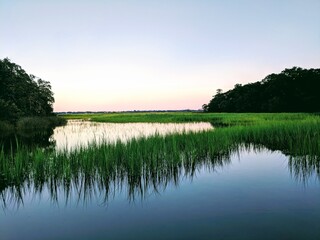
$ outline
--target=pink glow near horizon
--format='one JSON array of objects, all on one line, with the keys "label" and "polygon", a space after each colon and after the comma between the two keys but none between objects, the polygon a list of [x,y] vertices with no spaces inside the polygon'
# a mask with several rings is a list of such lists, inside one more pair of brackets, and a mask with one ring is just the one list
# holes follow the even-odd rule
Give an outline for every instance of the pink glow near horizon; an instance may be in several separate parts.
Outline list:
[{"label": "pink glow near horizon", "polygon": [[320,27],[319,0],[297,1],[280,1],[276,0],[262,1],[223,1],[139,1],[140,5],[135,1],[45,1],[31,0],[25,1],[12,0],[0,2],[0,23],[0,59],[8,57],[28,72],[51,83],[55,98],[54,111],[102,111],[200,109],[202,105],[208,103],[218,88],[228,91],[237,83],[242,84],[259,81],[269,74],[276,73],[290,67],[316,68],[320,67]]}]

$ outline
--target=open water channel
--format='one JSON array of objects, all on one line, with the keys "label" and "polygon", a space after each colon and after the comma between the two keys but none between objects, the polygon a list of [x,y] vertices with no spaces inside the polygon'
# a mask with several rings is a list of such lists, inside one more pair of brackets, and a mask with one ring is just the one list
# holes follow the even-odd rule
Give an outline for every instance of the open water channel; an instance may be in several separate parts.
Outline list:
[{"label": "open water channel", "polygon": [[[0,193],[0,240],[19,239],[164,239],[320,239],[320,182],[317,172],[307,173],[292,163],[292,158],[279,151],[272,151],[262,147],[239,147],[239,148],[228,156],[219,160],[219,164],[204,164],[190,174],[181,169],[173,179],[161,178],[157,181],[157,185],[143,189],[143,193],[138,191],[128,194],[130,188],[125,181],[120,181],[112,187],[112,191],[105,192],[96,181],[88,187],[78,187],[70,188],[67,193],[64,185],[57,185],[53,194],[51,186],[44,184],[41,189],[32,182],[26,182],[18,192],[11,186],[6,186]],[[118,141],[126,142],[133,138],[158,134],[168,134],[185,131],[205,131],[212,130],[212,126],[207,123],[173,124],[114,124],[79,122],[74,121],[65,126],[55,129],[51,139],[58,151],[71,149],[86,145],[89,140],[98,142],[105,138],[111,143]]]}]

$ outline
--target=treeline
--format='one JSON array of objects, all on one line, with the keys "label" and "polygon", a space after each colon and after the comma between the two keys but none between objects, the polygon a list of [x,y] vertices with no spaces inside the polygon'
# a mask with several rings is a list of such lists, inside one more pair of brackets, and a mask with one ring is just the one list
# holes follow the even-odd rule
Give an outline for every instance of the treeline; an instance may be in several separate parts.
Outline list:
[{"label": "treeline", "polygon": [[283,70],[280,74],[270,74],[261,81],[244,85],[236,84],[234,88],[224,93],[219,89],[208,104],[203,104],[203,110],[206,112],[320,112],[320,69],[304,69],[297,67]]},{"label": "treeline", "polygon": [[1,60],[0,58],[0,125],[5,126],[11,125],[13,126],[17,126],[19,121],[30,125],[33,122],[33,127],[37,125],[38,120],[32,122],[32,119],[39,119],[45,117],[50,117],[50,125],[60,122],[54,117],[53,108],[54,98],[50,83],[25,72],[20,66],[12,62],[7,58]]},{"label": "treeline", "polygon": [[52,114],[53,110],[52,104],[54,103],[54,99],[50,84],[49,82],[28,74],[18,65],[7,59],[0,60],[0,119],[3,120],[15,121],[21,117],[38,116],[48,116]]}]

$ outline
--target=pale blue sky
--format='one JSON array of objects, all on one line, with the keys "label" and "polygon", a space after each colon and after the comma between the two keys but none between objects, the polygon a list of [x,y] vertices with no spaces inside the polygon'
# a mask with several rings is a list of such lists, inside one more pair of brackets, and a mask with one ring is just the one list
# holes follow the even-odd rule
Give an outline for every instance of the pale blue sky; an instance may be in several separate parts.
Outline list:
[{"label": "pale blue sky", "polygon": [[8,57],[14,62],[22,66],[26,71],[51,82],[55,96],[55,111],[104,110],[187,109],[198,109],[209,101],[217,88],[228,90],[238,83],[246,83],[260,80],[270,73],[294,66],[320,68],[320,0],[275,0],[175,1],[129,1],[67,0],[63,1],[27,0],[0,0],[0,58]]}]

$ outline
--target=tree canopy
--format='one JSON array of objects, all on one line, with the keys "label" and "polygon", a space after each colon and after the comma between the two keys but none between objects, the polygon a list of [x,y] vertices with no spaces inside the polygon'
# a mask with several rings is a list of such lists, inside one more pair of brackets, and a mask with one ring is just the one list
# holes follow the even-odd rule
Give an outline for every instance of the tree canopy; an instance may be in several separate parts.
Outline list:
[{"label": "tree canopy", "polygon": [[237,83],[234,88],[224,93],[219,89],[208,104],[204,104],[203,107],[204,111],[209,112],[320,112],[320,69],[304,69],[297,67],[292,68],[283,70],[280,74],[270,74],[261,81],[260,81],[243,85]]},{"label": "tree canopy", "polygon": [[15,122],[21,117],[40,116],[47,116],[52,115],[54,99],[50,83],[25,72],[20,66],[12,62],[7,58],[0,60],[0,120]]}]

